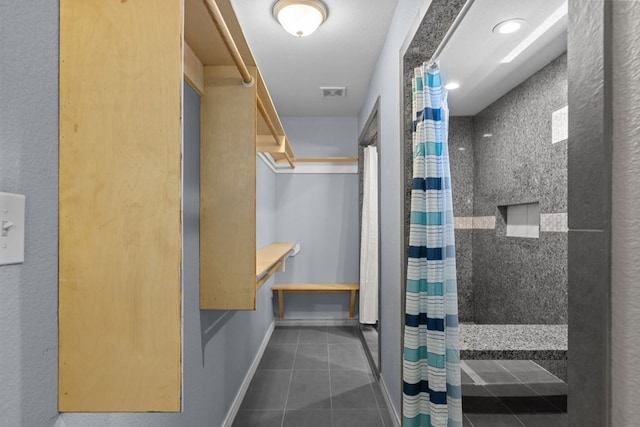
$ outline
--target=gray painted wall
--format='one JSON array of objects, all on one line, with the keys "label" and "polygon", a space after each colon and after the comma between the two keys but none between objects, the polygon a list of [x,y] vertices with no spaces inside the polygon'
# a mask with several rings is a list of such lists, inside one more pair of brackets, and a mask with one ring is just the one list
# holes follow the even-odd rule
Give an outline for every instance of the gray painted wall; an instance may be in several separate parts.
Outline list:
[{"label": "gray painted wall", "polygon": [[357,145],[358,133],[356,117],[281,117],[281,121],[297,157],[308,157],[357,156]]},{"label": "gray painted wall", "polygon": [[[497,206],[539,202],[540,214],[567,212],[567,141],[551,144],[551,113],[567,105],[567,68],[566,55],[562,55],[474,117],[474,216],[496,216],[496,230],[473,230],[473,287],[474,321],[478,323],[543,323],[558,324],[567,322],[567,233],[555,232],[541,232],[538,239],[505,237],[505,221]],[[490,138],[482,138],[487,133],[493,134]]]},{"label": "gray painted wall", "polygon": [[[277,218],[276,233],[278,241],[289,241],[299,243],[302,249],[295,257],[288,259],[285,272],[277,274],[276,281],[280,283],[349,282],[359,282],[358,180],[356,174],[277,174]],[[285,308],[285,318],[293,319],[320,318],[330,319],[334,318],[343,319],[348,317],[349,294],[345,293],[327,294],[303,294],[287,294]]]},{"label": "gray painted wall", "polygon": [[640,87],[637,83],[640,71],[640,2],[612,2],[612,25],[619,29],[612,37],[614,71],[613,76],[613,111],[614,123],[612,137],[612,163],[616,166],[612,170],[612,250],[611,258],[612,302],[612,390],[611,425],[616,426],[634,425],[640,418],[640,375],[638,375],[640,363],[640,335],[637,328],[640,323],[640,288],[637,281],[640,276],[640,266],[637,261],[637,256],[640,252],[640,216],[631,213],[640,212],[640,199],[638,191],[640,187],[640,141],[638,133],[640,126]]},{"label": "gray painted wall", "polygon": [[57,416],[57,349],[58,193],[58,1],[0,1],[0,191],[26,194],[26,235],[24,264],[0,266],[0,411],[0,426],[52,426]]},{"label": "gray painted wall", "polygon": [[[359,282],[358,174],[277,174],[276,183],[277,190],[276,203],[276,240],[299,243],[302,251],[286,262],[286,271],[276,275],[275,280],[280,283],[345,282]],[[314,156],[357,156],[357,121],[355,117],[283,117],[282,122],[297,157]],[[285,319],[348,319],[349,295],[345,293],[292,294],[286,294]],[[277,314],[277,296],[273,302]]]},{"label": "gray painted wall", "polygon": [[[216,426],[221,424],[273,319],[269,291],[265,285],[258,294],[258,310],[254,312],[200,311],[198,297],[198,135],[198,98],[190,88],[185,88],[184,217],[184,350],[183,413],[173,414],[57,414],[57,311],[58,99],[58,3],[46,1],[13,1],[0,3],[0,125],[0,191],[21,193],[27,195],[25,264],[0,267],[0,397],[0,426],[51,426],[134,427]],[[268,202],[258,206],[259,240],[272,240],[263,228],[272,216]],[[274,178],[261,180],[258,195],[275,193]]]}]

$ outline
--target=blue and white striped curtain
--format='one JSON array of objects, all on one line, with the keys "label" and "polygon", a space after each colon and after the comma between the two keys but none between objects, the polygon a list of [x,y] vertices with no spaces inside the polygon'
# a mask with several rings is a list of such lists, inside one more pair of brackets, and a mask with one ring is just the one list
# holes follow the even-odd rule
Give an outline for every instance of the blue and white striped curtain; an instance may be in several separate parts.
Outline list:
[{"label": "blue and white striped curtain", "polygon": [[441,83],[440,72],[436,64],[416,68],[413,83],[413,183],[411,197],[411,213],[406,292],[403,374],[403,427],[462,427],[462,400],[461,395],[456,270],[452,195],[448,149],[448,110],[445,91]]}]

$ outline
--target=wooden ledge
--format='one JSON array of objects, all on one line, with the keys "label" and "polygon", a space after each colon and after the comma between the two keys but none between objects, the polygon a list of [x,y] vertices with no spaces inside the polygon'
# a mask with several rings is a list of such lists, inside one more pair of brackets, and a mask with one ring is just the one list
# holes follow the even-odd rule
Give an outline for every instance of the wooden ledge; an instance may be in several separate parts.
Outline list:
[{"label": "wooden ledge", "polygon": [[278,293],[279,317],[282,320],[284,313],[284,302],[283,297],[285,292],[350,292],[349,318],[353,320],[355,308],[355,299],[356,293],[359,289],[359,283],[290,283],[286,284],[274,284],[271,290]]},{"label": "wooden ledge", "polygon": [[260,249],[256,254],[256,270],[257,288],[261,287],[274,273],[283,267],[284,261],[294,247],[295,243],[273,243],[264,248]]}]

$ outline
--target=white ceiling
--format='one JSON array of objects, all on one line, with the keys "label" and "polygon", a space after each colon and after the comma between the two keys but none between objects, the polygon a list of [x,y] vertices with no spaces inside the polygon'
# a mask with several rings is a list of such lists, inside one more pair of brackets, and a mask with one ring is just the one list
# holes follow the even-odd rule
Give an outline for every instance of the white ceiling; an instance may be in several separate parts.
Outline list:
[{"label": "white ceiling", "polygon": [[[264,78],[277,110],[281,116],[357,116],[366,94],[370,79],[387,34],[398,0],[323,0],[328,10],[328,18],[315,33],[299,39],[286,32],[273,17],[272,10],[275,0],[232,0],[236,14]],[[321,87],[347,86],[346,97],[322,98]]]},{"label": "white ceiling", "polygon": [[[329,11],[328,19],[315,33],[307,37],[297,38],[284,31],[273,17],[271,11],[275,0],[232,0],[235,11],[271,94],[276,108],[281,116],[357,116],[365,97],[370,78],[387,34],[398,0],[323,0]],[[450,115],[474,115],[516,86],[566,50],[567,17],[560,21],[510,64],[498,62],[566,0],[476,0],[439,58],[443,80],[460,82],[461,87],[449,94]],[[492,32],[494,25],[509,18],[522,18],[528,22],[523,29],[511,35],[499,35]],[[320,86],[347,86],[346,98],[322,98]]]},{"label": "white ceiling", "polygon": [[[472,115],[476,114],[567,50],[567,16],[563,18],[514,60],[507,65],[499,62],[549,16],[567,0],[476,0],[441,54],[439,60],[443,82],[455,81],[460,83],[460,88],[449,92],[448,102],[451,115]],[[512,18],[521,18],[527,21],[521,30],[510,35],[494,34],[492,30],[499,23]]]}]

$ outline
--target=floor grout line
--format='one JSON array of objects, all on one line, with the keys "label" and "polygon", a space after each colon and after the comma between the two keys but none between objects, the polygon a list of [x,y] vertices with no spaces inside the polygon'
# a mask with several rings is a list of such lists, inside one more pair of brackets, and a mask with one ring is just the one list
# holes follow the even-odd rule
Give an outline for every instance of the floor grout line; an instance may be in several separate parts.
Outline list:
[{"label": "floor grout line", "polygon": [[300,328],[298,328],[298,335],[296,338],[296,349],[294,353],[293,363],[292,363],[290,376],[289,383],[287,390],[287,396],[286,396],[284,405],[282,418],[281,423],[281,427],[284,427],[284,421],[286,416],[288,400],[291,389],[291,386],[293,377],[295,362],[297,355],[300,333]]},{"label": "floor grout line", "polygon": [[473,370],[464,360],[460,360],[460,368],[474,381],[474,385],[479,385],[483,386],[487,384],[478,373]]},{"label": "floor grout line", "polygon": [[331,378],[331,365],[330,354],[329,331],[327,327],[327,356],[329,384],[329,393],[330,409],[331,427],[333,427],[334,422],[333,401],[333,392]]}]

